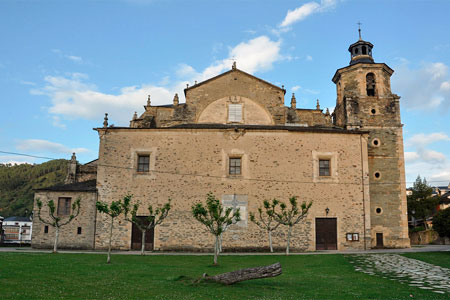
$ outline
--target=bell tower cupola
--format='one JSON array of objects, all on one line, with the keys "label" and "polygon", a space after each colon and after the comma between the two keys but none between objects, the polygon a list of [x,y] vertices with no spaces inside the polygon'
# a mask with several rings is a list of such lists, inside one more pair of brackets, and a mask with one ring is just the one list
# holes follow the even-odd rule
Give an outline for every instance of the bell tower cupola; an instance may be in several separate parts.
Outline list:
[{"label": "bell tower cupola", "polygon": [[[356,43],[351,44],[348,50],[350,52],[351,56],[350,65],[353,65],[359,63],[374,63],[374,61],[372,55],[373,44],[367,41],[362,40],[360,26],[358,29],[359,35],[359,39]],[[357,24],[360,25],[360,23]]]}]

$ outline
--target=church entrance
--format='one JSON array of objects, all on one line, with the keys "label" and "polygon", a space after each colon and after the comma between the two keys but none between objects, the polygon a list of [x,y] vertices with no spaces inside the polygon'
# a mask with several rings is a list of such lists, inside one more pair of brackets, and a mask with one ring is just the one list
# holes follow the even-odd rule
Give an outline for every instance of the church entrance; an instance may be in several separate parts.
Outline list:
[{"label": "church entrance", "polygon": [[316,250],[337,250],[337,218],[316,218]]},{"label": "church entrance", "polygon": [[[131,249],[134,250],[141,250],[142,242],[142,233],[140,229],[133,223],[132,224],[132,234]],[[154,250],[154,228],[151,229],[146,231],[145,244],[145,250],[150,251]],[[141,220],[139,221],[142,223],[148,225],[148,221],[145,219],[148,217],[141,216],[140,217],[136,217]]]}]

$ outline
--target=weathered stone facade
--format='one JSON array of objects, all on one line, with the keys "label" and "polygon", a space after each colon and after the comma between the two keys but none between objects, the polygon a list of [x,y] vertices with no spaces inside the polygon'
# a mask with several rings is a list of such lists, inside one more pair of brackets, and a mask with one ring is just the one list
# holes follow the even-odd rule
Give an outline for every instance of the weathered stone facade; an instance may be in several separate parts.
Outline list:
[{"label": "weathered stone facade", "polygon": [[[331,234],[337,250],[364,249],[375,247],[408,247],[402,128],[400,121],[399,97],[390,91],[390,77],[393,72],[387,65],[374,63],[371,54],[372,44],[361,40],[349,47],[353,57],[349,66],[338,70],[333,78],[337,88],[336,110],[331,114],[320,109],[319,102],[315,109],[296,109],[296,96],[292,95],[290,108],[284,105],[285,90],[237,69],[235,65],[227,72],[185,89],[186,103],[180,103],[176,94],[172,105],[152,106],[150,96],[143,114],[133,116],[129,127],[109,127],[106,116],[103,128],[97,128],[100,140],[96,179],[96,192],[90,192],[99,200],[109,203],[131,193],[143,209],[149,204],[161,205],[171,198],[173,207],[164,223],[154,229],[154,248],[158,250],[178,250],[209,251],[213,245],[213,237],[192,217],[191,208],[196,201],[204,201],[208,192],[212,192],[226,205],[234,205],[241,209],[243,220],[229,229],[223,236],[223,250],[253,251],[268,247],[267,234],[249,221],[249,212],[256,212],[264,200],[277,199],[285,201],[292,196],[298,196],[299,201],[314,201],[305,221],[294,228],[291,243],[295,251],[313,251],[319,248],[317,238],[323,239],[322,230],[317,228],[325,220],[334,220],[335,228],[325,234]],[[95,213],[95,206],[88,204],[85,209],[92,209],[92,215],[87,212],[78,220],[92,227],[91,246],[96,249],[107,248],[109,217]],[[114,225],[113,247],[119,249],[131,249],[132,225],[120,216]],[[273,235],[274,248],[285,247],[287,228],[280,227]],[[240,175],[230,175],[230,158],[240,158]],[[149,156],[148,171],[138,172],[139,156]],[[322,174],[318,162],[326,160],[329,165],[329,174]],[[45,244],[41,233],[34,245]],[[366,46],[364,55],[355,54],[355,48],[362,52]],[[70,247],[70,239],[65,245]]]},{"label": "weathered stone facade", "polygon": [[[97,193],[94,191],[86,191],[68,190],[62,191],[51,189],[35,191],[35,199],[39,199],[44,203],[53,200],[57,206],[59,198],[71,198],[72,202],[80,197],[80,214],[67,225],[60,228],[58,246],[60,248],[83,249],[95,249],[94,238],[95,234],[96,212],[95,204],[97,200]],[[33,223],[32,247],[37,248],[53,248],[55,233],[55,228],[42,223],[37,216],[37,206],[35,201],[34,207],[35,217]],[[49,214],[49,210],[48,206],[44,204],[41,211],[42,218],[46,221],[51,221]],[[64,215],[64,220],[69,217]],[[47,233],[45,230],[47,226]]]}]

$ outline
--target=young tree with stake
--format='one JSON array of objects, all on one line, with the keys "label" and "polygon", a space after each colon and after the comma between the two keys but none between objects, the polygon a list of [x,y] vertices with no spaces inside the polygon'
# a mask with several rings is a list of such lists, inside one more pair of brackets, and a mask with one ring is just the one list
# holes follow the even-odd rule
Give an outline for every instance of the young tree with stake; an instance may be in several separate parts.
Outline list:
[{"label": "young tree with stake", "polygon": [[49,213],[50,221],[46,220],[41,216],[41,212],[43,204],[41,200],[37,197],[36,201],[38,209],[38,217],[41,222],[47,225],[51,226],[55,228],[55,235],[54,242],[53,253],[57,253],[57,248],[59,233],[60,228],[68,224],[79,215],[80,211],[80,203],[81,199],[79,198],[76,199],[71,208],[71,213],[68,218],[55,214],[56,210],[55,204],[53,200],[47,201],[47,205],[49,209]]},{"label": "young tree with stake", "polygon": [[[171,199],[161,207],[159,207],[154,210],[151,204],[148,208],[149,215],[143,220],[138,218],[137,214],[139,207],[139,203],[135,203],[132,208],[130,203],[133,195],[126,195],[123,200],[124,202],[123,206],[124,210],[125,219],[130,222],[134,224],[138,227],[142,234],[142,238],[141,255],[145,255],[145,243],[146,231],[150,230],[163,222],[163,220],[167,217],[169,212],[171,208]],[[129,213],[132,216],[128,216]]]},{"label": "young tree with stake", "polygon": [[275,220],[283,225],[288,226],[288,233],[287,240],[286,255],[289,255],[290,239],[291,237],[292,227],[298,223],[305,218],[313,202],[308,203],[304,202],[298,208],[297,197],[293,196],[289,200],[291,206],[289,210],[284,202],[280,203],[281,212],[275,212]]},{"label": "young tree with stake", "polygon": [[109,207],[106,203],[99,201],[97,201],[96,205],[97,209],[100,213],[104,213],[111,217],[110,231],[109,238],[108,254],[107,258],[107,262],[109,265],[111,258],[111,247],[112,235],[114,219],[120,215],[123,211],[123,205],[121,201],[121,200],[117,201],[112,201],[112,202]]},{"label": "young tree with stake", "polygon": [[218,258],[219,252],[219,239],[220,235],[228,229],[231,225],[236,223],[240,221],[240,215],[239,208],[235,209],[231,207],[224,209],[219,200],[211,192],[207,194],[206,204],[206,208],[201,202],[197,203],[192,206],[192,213],[195,219],[206,226],[209,231],[215,236],[214,251],[214,265],[217,265]]},{"label": "young tree with stake", "polygon": [[263,230],[267,231],[269,240],[270,252],[273,252],[272,239],[272,231],[276,230],[281,223],[277,222],[275,219],[275,212],[276,208],[280,202],[276,199],[273,199],[271,203],[265,199],[263,203],[264,213],[262,207],[258,208],[259,220],[257,220],[252,212],[250,214],[250,220]]}]

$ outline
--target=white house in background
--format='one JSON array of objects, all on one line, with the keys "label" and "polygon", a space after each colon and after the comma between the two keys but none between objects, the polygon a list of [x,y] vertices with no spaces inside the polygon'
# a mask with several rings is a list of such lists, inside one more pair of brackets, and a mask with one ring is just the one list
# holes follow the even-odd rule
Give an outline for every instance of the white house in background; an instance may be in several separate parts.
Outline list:
[{"label": "white house in background", "polygon": [[31,243],[32,229],[32,220],[27,217],[20,217],[15,216],[11,217],[3,219],[2,230],[2,242],[6,244],[27,244]]}]

